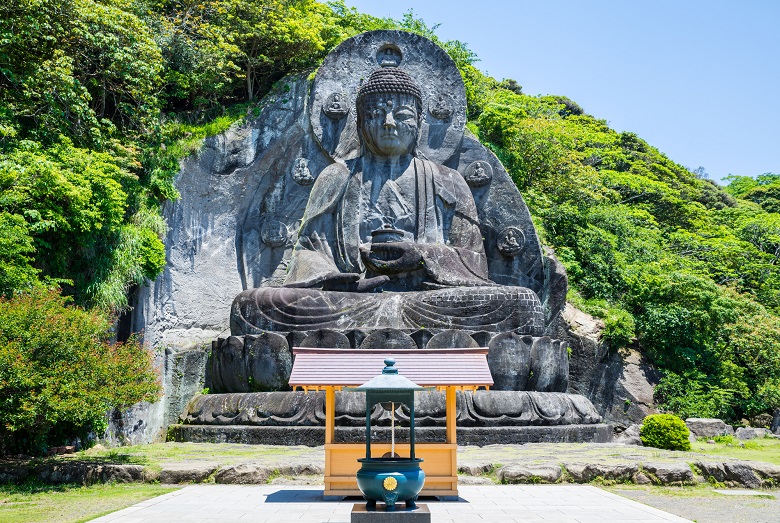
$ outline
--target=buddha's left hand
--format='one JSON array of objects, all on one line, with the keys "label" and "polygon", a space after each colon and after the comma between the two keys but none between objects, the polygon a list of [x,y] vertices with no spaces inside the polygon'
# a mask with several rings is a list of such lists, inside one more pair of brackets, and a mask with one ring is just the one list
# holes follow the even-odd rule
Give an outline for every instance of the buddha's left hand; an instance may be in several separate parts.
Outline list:
[{"label": "buddha's left hand", "polygon": [[390,242],[386,243],[377,243],[371,244],[370,248],[366,247],[361,247],[361,252],[363,259],[367,266],[377,273],[382,274],[392,274],[417,270],[423,268],[423,259],[422,255],[416,243],[411,242]]}]

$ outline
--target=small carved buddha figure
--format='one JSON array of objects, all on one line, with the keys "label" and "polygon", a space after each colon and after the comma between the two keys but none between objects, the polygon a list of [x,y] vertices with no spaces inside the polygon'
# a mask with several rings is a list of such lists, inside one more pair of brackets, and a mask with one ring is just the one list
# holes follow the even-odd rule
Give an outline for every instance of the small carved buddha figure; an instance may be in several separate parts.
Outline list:
[{"label": "small carved buddha figure", "polygon": [[252,289],[241,293],[234,301],[230,325],[234,335],[262,330],[286,330],[324,328],[463,328],[540,335],[543,328],[543,311],[537,295],[527,288],[499,286],[490,281],[476,206],[468,185],[457,171],[417,156],[416,147],[422,116],[422,93],[417,83],[402,69],[383,62],[383,67],[373,72],[357,93],[357,120],[362,146],[362,156],[345,164],[334,163],[322,171],[312,188],[284,287]]}]

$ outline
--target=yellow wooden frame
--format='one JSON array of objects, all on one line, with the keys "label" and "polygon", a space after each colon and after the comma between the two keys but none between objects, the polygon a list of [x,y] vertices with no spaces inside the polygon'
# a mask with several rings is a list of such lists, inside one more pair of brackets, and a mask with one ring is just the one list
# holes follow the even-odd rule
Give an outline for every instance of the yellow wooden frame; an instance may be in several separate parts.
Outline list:
[{"label": "yellow wooden frame", "polygon": [[[459,386],[445,386],[436,389],[445,389],[446,407],[446,443],[415,443],[416,456],[424,460],[421,466],[426,475],[425,484],[420,496],[458,497],[456,411],[456,390],[466,388]],[[365,456],[365,443],[335,443],[335,395],[337,386],[323,386],[317,390],[325,389],[325,487],[323,495],[327,497],[362,496],[356,482],[356,474],[360,465],[357,459]],[[381,455],[390,450],[390,443],[372,443],[372,455]],[[409,445],[396,443],[395,449],[401,455],[409,455]]]}]

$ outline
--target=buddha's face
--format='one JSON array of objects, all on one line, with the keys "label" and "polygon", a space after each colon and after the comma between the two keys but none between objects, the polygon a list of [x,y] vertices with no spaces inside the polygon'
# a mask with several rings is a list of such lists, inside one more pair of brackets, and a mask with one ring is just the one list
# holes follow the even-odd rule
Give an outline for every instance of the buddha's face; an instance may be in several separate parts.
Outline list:
[{"label": "buddha's face", "polygon": [[360,107],[361,127],[361,134],[364,144],[372,153],[382,156],[397,156],[411,153],[417,141],[419,124],[419,117],[416,100],[413,96],[404,94],[392,93],[385,94],[377,93],[366,96]]}]

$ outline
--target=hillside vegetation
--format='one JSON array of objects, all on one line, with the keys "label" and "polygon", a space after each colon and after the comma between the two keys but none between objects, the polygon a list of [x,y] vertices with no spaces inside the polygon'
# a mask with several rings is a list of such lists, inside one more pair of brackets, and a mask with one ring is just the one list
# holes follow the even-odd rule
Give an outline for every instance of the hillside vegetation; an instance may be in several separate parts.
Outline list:
[{"label": "hillside vegetation", "polygon": [[[400,28],[424,34],[441,44],[455,60],[466,82],[470,129],[500,157],[527,201],[543,239],[567,267],[571,282],[570,301],[605,320],[604,338],[613,350],[625,345],[640,346],[664,372],[656,393],[664,408],[684,416],[752,417],[780,406],[780,175],[733,176],[725,189],[678,164],[631,132],[618,133],[564,96],[527,96],[515,80],[496,81],[478,71],[476,57],[461,41],[440,42],[433,29],[410,13],[399,21],[362,15],[338,2],[325,4],[309,0],[251,0],[10,0],[0,5],[0,293],[10,296],[43,287],[59,287],[78,304],[104,315],[126,310],[129,289],[155,278],[165,266],[161,204],[177,197],[173,182],[180,158],[198,151],[201,141],[255,110],[255,102],[283,75],[316,67],[327,52],[351,35],[375,28]],[[6,386],[0,370],[0,392]]]}]

